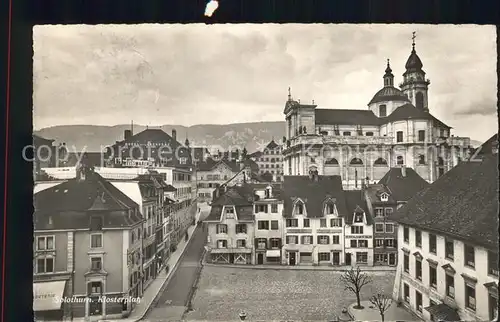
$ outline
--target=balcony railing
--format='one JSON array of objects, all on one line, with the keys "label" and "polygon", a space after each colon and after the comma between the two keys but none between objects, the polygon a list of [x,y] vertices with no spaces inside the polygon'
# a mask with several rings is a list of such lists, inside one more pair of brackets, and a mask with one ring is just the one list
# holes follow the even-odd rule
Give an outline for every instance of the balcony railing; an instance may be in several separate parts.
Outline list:
[{"label": "balcony railing", "polygon": [[347,136],[325,135],[301,135],[291,139],[291,146],[297,145],[314,144],[327,144],[350,145],[370,145],[375,144],[388,145],[392,145],[394,141],[393,137],[379,136]]}]

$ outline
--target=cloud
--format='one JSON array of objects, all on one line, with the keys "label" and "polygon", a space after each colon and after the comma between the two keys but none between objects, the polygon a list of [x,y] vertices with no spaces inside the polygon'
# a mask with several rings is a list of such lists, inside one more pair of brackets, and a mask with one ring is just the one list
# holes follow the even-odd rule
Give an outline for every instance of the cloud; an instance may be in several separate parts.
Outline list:
[{"label": "cloud", "polygon": [[401,81],[405,62],[411,50],[411,32],[417,30],[417,51],[432,82],[429,91],[429,100],[431,112],[445,121],[466,116],[459,113],[474,107],[477,97],[496,98],[496,59],[495,28],[490,26],[456,25],[331,25],[269,24],[207,25],[203,24],[175,25],[144,24],[140,25],[99,25],[35,26],[34,31],[34,128],[79,122],[90,124],[106,124],[129,123],[132,117],[136,123],[189,125],[203,123],[230,123],[236,121],[281,121],[284,101],[291,85],[293,97],[308,101],[315,100],[321,108],[341,108],[366,109],[366,104],[383,85],[382,78],[387,58],[390,58],[396,84]]},{"label": "cloud", "polygon": [[472,115],[485,116],[491,116],[496,115],[498,111],[497,108],[497,102],[490,97],[487,97],[477,100],[453,113],[458,116],[468,116]]}]

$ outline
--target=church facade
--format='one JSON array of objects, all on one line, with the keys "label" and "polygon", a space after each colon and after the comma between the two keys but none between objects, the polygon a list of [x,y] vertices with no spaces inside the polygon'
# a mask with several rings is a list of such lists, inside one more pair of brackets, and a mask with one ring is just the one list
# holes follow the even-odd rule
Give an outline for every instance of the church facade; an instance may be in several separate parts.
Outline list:
[{"label": "church facade", "polygon": [[400,90],[394,86],[394,76],[388,60],[383,80],[383,88],[378,91],[368,104],[368,109],[322,109],[313,104],[302,104],[291,97],[290,89],[284,111],[286,122],[285,146],[283,151],[285,175],[308,175],[311,170],[321,175],[341,175],[344,189],[360,189],[364,183],[374,183],[381,179],[391,167],[411,167],[425,180],[432,182],[466,158],[470,150],[470,138],[452,136],[450,127],[432,115],[429,110],[428,90],[430,82],[426,77],[422,62],[417,54],[413,43],[411,53],[406,63]]}]

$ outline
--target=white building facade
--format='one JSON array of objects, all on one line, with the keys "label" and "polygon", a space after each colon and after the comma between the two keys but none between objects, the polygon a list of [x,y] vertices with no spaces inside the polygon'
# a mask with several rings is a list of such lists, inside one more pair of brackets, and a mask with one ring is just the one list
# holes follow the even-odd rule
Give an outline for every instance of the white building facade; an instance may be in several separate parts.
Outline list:
[{"label": "white building facade", "polygon": [[403,269],[398,292],[403,304],[425,320],[436,320],[426,307],[443,303],[457,310],[461,321],[493,321],[498,317],[498,284],[499,280],[498,263],[498,253],[458,240],[409,227],[401,227],[398,231],[398,239],[402,241],[399,256]]},{"label": "white building facade", "polygon": [[384,77],[384,87],[376,93],[365,110],[343,109],[318,109],[316,104],[304,104],[294,100],[290,92],[284,110],[287,127],[284,154],[284,175],[307,175],[311,166],[317,167],[319,175],[340,175],[345,189],[361,189],[360,180],[368,178],[370,183],[380,180],[391,167],[402,166],[412,167],[425,181],[432,182],[458,164],[459,160],[464,160],[469,152],[470,139],[452,136],[450,132],[451,128],[430,114],[428,106],[428,88],[430,81],[425,76],[422,63],[413,48],[405,67],[404,80],[400,85],[401,90],[394,87],[394,76],[388,62]]}]

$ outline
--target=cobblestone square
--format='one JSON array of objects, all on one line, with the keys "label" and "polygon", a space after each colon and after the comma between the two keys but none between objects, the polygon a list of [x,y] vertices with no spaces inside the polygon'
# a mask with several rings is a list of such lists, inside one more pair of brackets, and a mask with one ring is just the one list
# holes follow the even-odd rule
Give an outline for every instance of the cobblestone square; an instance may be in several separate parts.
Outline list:
[{"label": "cobblestone square", "polygon": [[[344,291],[344,287],[340,280],[341,272],[328,271],[296,270],[261,270],[215,267],[211,266],[203,268],[199,282],[198,289],[193,298],[193,311],[186,314],[184,319],[191,320],[201,320],[218,321],[238,320],[238,313],[242,310],[246,312],[248,320],[327,320],[340,313],[343,307],[347,307],[356,300],[354,294]],[[381,290],[387,294],[391,295],[395,276],[393,272],[366,272],[373,278],[373,283],[362,289],[362,300],[366,300],[377,290]]]}]

